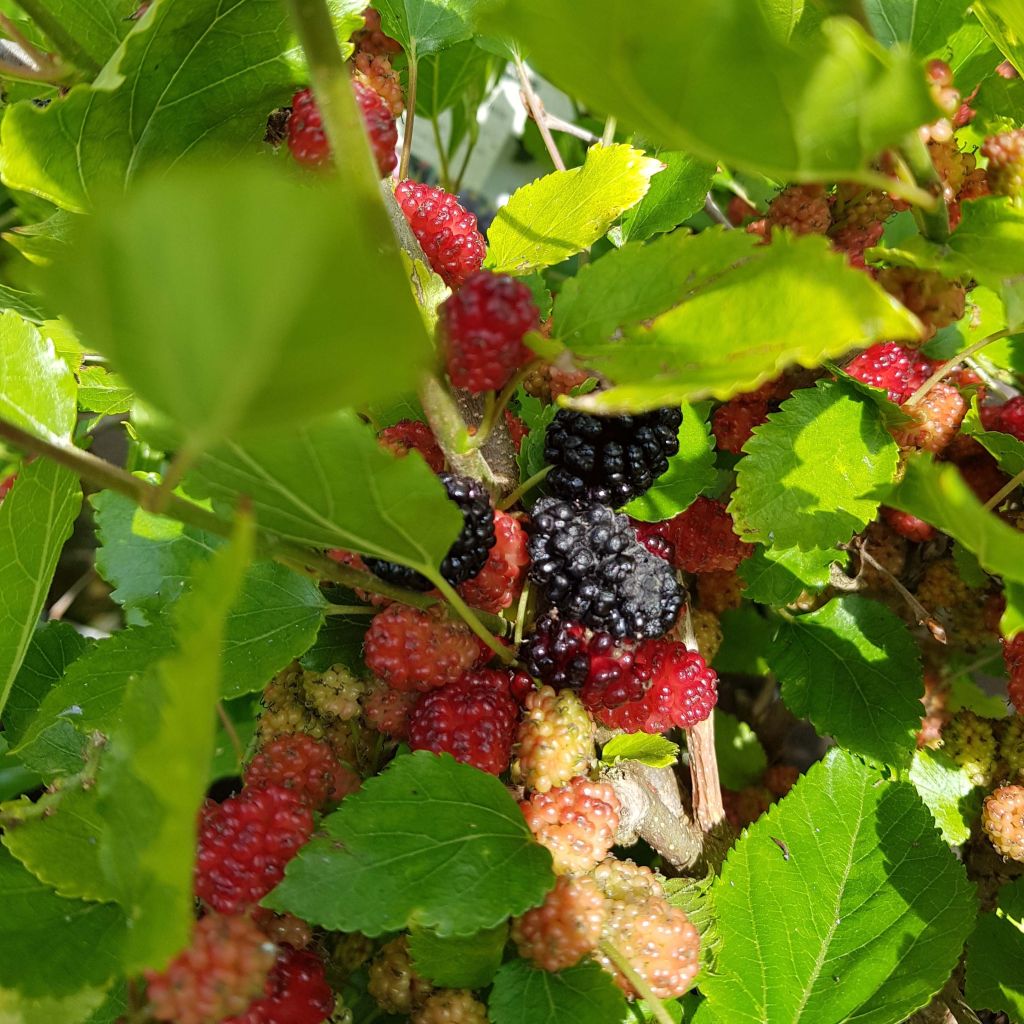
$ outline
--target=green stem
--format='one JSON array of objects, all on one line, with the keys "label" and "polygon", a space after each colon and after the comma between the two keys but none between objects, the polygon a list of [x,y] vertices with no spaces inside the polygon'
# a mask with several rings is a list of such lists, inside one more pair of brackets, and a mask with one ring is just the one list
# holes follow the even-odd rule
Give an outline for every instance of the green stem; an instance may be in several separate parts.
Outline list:
[{"label": "green stem", "polygon": [[452,190],[454,193],[458,193],[460,189],[472,155],[475,150],[477,141],[476,137],[471,137],[466,139],[466,151],[462,160],[455,178]]},{"label": "green stem", "polygon": [[236,756],[237,764],[243,764],[245,751],[235,726],[228,713],[224,705],[223,701],[217,701],[217,713],[225,732],[228,737]]},{"label": "green stem", "polygon": [[94,76],[99,73],[101,67],[79,44],[72,33],[68,32],[60,20],[47,8],[52,8],[53,4],[47,0],[16,0],[17,4],[23,9],[52,42],[63,55],[80,69]]},{"label": "green stem", "polygon": [[475,449],[465,452],[461,451],[461,442],[467,433],[467,426],[453,398],[435,374],[424,374],[419,391],[419,398],[429,424],[447,460],[456,472],[481,480],[491,489],[497,484],[492,471],[480,451]]},{"label": "green stem", "polygon": [[418,62],[414,40],[410,45],[408,52],[408,81],[406,101],[405,127],[398,175],[399,181],[407,178],[412,149],[418,74]]},{"label": "green stem", "polygon": [[1009,336],[1013,332],[1009,329],[1004,329],[988,336],[974,343],[940,366],[919,388],[905,403],[905,407],[913,408],[930,392],[932,388],[961,363],[991,343]]},{"label": "green stem", "polygon": [[364,605],[347,605],[328,603],[326,607],[326,615],[375,615],[379,609],[375,607]]},{"label": "green stem", "polygon": [[614,116],[609,115],[606,120],[601,140],[601,145],[608,148],[614,141],[617,123]]},{"label": "green stem", "polygon": [[347,171],[345,184],[347,188],[355,187],[366,201],[365,210],[367,216],[381,221],[381,240],[391,237],[382,224],[386,221],[380,200],[378,170],[337,40],[326,0],[284,0],[307,60],[311,79],[323,125],[330,144],[336,166]]},{"label": "green stem", "polygon": [[514,652],[502,644],[498,640],[484,625],[474,610],[467,604],[453,587],[442,577],[438,571],[434,571],[428,576],[437,588],[476,636],[480,638],[495,654],[504,664],[510,664],[514,659]]},{"label": "green stem", "polygon": [[447,191],[452,192],[452,184],[450,174],[450,170],[446,148],[444,144],[438,117],[434,115],[431,119],[432,128],[440,167],[441,185]]},{"label": "green stem", "polygon": [[535,361],[531,361],[528,365],[520,369],[505,386],[494,401],[494,392],[488,392],[486,413],[476,433],[472,435],[467,446],[467,450],[484,447],[490,435],[522,383],[539,364]]},{"label": "green stem", "polygon": [[516,504],[521,498],[544,479],[552,470],[553,466],[547,466],[523,482],[512,492],[497,505],[498,509],[504,511]]},{"label": "green stem", "polygon": [[671,1016],[660,999],[656,996],[645,978],[637,972],[629,961],[611,941],[603,940],[599,946],[600,951],[606,956],[625,977],[638,994],[645,1001],[655,1020],[662,1024],[674,1024]]},{"label": "green stem", "polygon": [[1016,488],[1024,483],[1024,470],[1017,474],[1002,488],[986,502],[985,508],[989,510],[997,508]]},{"label": "green stem", "polygon": [[[20,449],[36,453],[64,466],[97,489],[107,489],[126,496],[148,511],[153,511],[162,499],[159,487],[72,445],[46,441],[8,422],[0,420],[0,436]],[[300,573],[376,593],[416,607],[425,608],[438,603],[430,597],[394,586],[367,573],[341,565],[323,553],[284,541],[271,535],[260,533],[257,541],[260,553]],[[172,493],[159,513],[186,524],[221,537],[230,538],[234,527],[211,511]]]},{"label": "green stem", "polygon": [[930,203],[915,206],[914,215],[920,231],[927,239],[939,243],[947,241],[950,235],[949,211],[943,196],[944,184],[933,163],[927,147],[917,134],[913,133],[906,137],[901,151],[916,184],[924,188],[932,198]]}]

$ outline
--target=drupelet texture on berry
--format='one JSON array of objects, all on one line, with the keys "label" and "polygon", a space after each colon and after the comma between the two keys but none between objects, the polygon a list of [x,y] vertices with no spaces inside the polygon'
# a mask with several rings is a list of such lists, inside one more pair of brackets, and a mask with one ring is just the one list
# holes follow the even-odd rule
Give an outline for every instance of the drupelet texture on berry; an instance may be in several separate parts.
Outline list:
[{"label": "drupelet texture on berry", "polygon": [[533,354],[523,343],[523,335],[539,326],[539,315],[528,286],[508,275],[481,270],[470,275],[454,293],[440,305],[439,324],[445,348],[448,375],[454,385],[476,394],[503,388],[516,371],[531,361]]},{"label": "drupelet texture on berry", "polygon": [[408,739],[409,718],[418,698],[417,692],[394,689],[382,680],[376,680],[367,691],[362,700],[362,706],[367,723],[380,732],[394,739],[403,740]]},{"label": "drupelet texture on berry", "polygon": [[335,1009],[335,996],[327,980],[323,962],[313,952],[296,950],[285,947],[281,951],[267,981],[264,995],[250,1006],[245,1014],[223,1022],[223,1024],[322,1024],[330,1018]]},{"label": "drupelet texture on berry", "polygon": [[996,850],[1005,857],[1018,861],[1024,861],[1024,786],[1012,785],[1001,787],[993,791],[985,800],[982,815],[983,828]]},{"label": "drupelet texture on berry", "polygon": [[[331,159],[330,145],[322,125],[322,118],[312,91],[307,88],[295,93],[287,126],[287,139],[289,148],[296,161],[304,165],[315,167],[326,165]],[[353,87],[381,178],[391,174],[398,162],[396,151],[398,136],[396,124],[386,101],[370,87],[354,80]]]},{"label": "drupelet texture on berry", "polygon": [[985,406],[981,407],[981,419],[986,430],[1000,431],[1012,435],[1024,443],[1024,395],[1018,395],[1001,404]]},{"label": "drupelet texture on berry", "polygon": [[146,970],[145,974],[150,1014],[154,1020],[179,1024],[218,1024],[226,1018],[242,1013],[261,995],[275,961],[275,947],[250,917],[211,913],[196,922],[189,947],[177,955],[163,971]]},{"label": "drupelet texture on berry", "polygon": [[[447,492],[449,499],[457,505],[463,517],[463,528],[440,565],[440,573],[451,585],[457,585],[471,578],[481,571],[496,540],[494,513],[486,489],[474,478],[442,472],[439,477]],[[363,557],[367,567],[376,575],[390,583],[410,589],[428,591],[434,586],[425,576],[407,566],[371,557]]]},{"label": "drupelet texture on berry", "polygon": [[577,777],[566,785],[545,793],[535,793],[520,805],[527,823],[537,840],[552,853],[554,871],[559,874],[587,872],[606,857],[613,844],[619,821],[619,802],[612,787],[606,783],[593,782],[583,777]]},{"label": "drupelet texture on berry", "polygon": [[777,194],[770,202],[766,219],[769,228],[785,228],[796,234],[824,234],[831,226],[831,208],[823,186],[816,184],[790,185]]},{"label": "drupelet texture on berry", "polygon": [[945,754],[961,769],[972,784],[978,786],[990,786],[993,780],[998,761],[998,745],[991,722],[969,710],[961,710],[954,715],[943,728],[941,746]]},{"label": "drupelet texture on berry", "polygon": [[500,510],[494,512],[495,544],[489,551],[487,560],[479,573],[459,586],[460,595],[473,607],[496,614],[511,606],[520,594],[526,575],[529,559],[526,533],[516,517]]},{"label": "drupelet texture on berry", "polygon": [[734,569],[753,552],[753,547],[740,539],[734,531],[732,517],[723,502],[700,496],[685,510],[666,522],[664,526],[666,538],[673,544],[675,567],[687,572],[702,573]]},{"label": "drupelet texture on berry", "polygon": [[364,659],[368,669],[394,689],[424,692],[454,682],[479,658],[480,645],[466,626],[440,618],[431,612],[397,604],[384,609],[373,618],[364,639]]},{"label": "drupelet texture on berry", "polygon": [[244,789],[242,793],[219,804],[207,800],[201,814],[195,880],[196,895],[211,908],[225,914],[237,914],[260,901],[283,877],[285,866],[311,836],[313,828],[312,814],[299,794],[276,785],[258,789]]},{"label": "drupelet texture on berry", "polygon": [[342,765],[328,744],[303,733],[281,735],[262,746],[245,770],[244,778],[247,788],[262,789],[275,786],[291,791],[310,807],[316,809],[331,801],[338,801],[358,787],[360,779]]},{"label": "drupelet texture on berry", "polygon": [[635,658],[638,675],[651,680],[642,698],[614,708],[595,708],[595,714],[603,724],[630,732],[661,733],[675,726],[689,728],[708,717],[717,702],[717,675],[697,652],[688,650],[683,643],[664,640],[646,641],[638,647]]},{"label": "drupelet texture on berry", "polygon": [[553,468],[544,485],[550,493],[567,500],[596,502],[618,508],[647,491],[668,468],[669,458],[679,451],[678,433],[682,420],[681,408],[673,406],[635,415],[611,416],[595,416],[568,409],[559,410],[547,428],[545,439],[544,458]]},{"label": "drupelet texture on berry", "polygon": [[1015,198],[1024,196],[1024,127],[988,137],[984,141],[980,151],[988,161],[987,176],[990,187],[993,193]]},{"label": "drupelet texture on berry", "polygon": [[430,995],[410,1016],[410,1024],[488,1024],[487,1007],[475,998],[470,991],[463,989],[441,989]]},{"label": "drupelet texture on berry", "polygon": [[941,453],[952,441],[956,435],[967,411],[967,403],[956,388],[941,382],[934,385],[928,393],[913,406],[914,423],[893,431],[894,439],[904,448],[915,448],[935,454]]},{"label": "drupelet texture on berry", "polygon": [[558,693],[550,687],[545,686],[526,695],[522,717],[517,729],[511,775],[514,781],[523,783],[528,790],[544,792],[563,785],[589,769],[595,755],[595,726],[592,718],[577,695],[569,688]]},{"label": "drupelet texture on berry", "polygon": [[463,208],[454,196],[440,188],[410,181],[401,181],[396,188],[395,196],[432,268],[449,287],[457,288],[472,274],[481,268],[486,250],[485,240],[478,230],[476,216]]},{"label": "drupelet texture on berry", "polygon": [[1024,633],[1018,633],[1012,640],[1002,640],[1004,662],[1006,666],[1008,677],[1008,685],[1007,690],[1008,698],[1018,714],[1024,714]]},{"label": "drupelet texture on berry", "polygon": [[423,695],[412,710],[409,720],[409,741],[412,749],[450,754],[458,760],[495,775],[502,773],[509,767],[518,709],[511,695],[509,673],[485,669],[467,673],[455,682]]},{"label": "drupelet texture on berry", "polygon": [[554,498],[542,498],[534,507],[530,545],[530,578],[542,588],[548,601],[566,620],[575,621],[617,637],[651,637],[663,635],[676,621],[684,596],[670,566],[639,544],[627,518],[601,505],[577,505]]},{"label": "drupelet texture on berry", "polygon": [[545,971],[556,972],[571,967],[596,948],[600,940],[607,913],[606,899],[592,878],[585,876],[576,877],[561,875],[541,906],[532,909],[513,921],[511,935],[521,956]]},{"label": "drupelet texture on berry", "polygon": [[925,327],[927,339],[933,337],[938,330],[962,318],[965,310],[966,290],[959,281],[948,279],[937,271],[906,267],[890,267],[878,271],[877,278],[879,284],[903,305],[916,315]]},{"label": "drupelet texture on berry", "polygon": [[934,372],[938,365],[915,351],[893,342],[875,344],[855,357],[845,368],[849,375],[871,386],[886,390],[890,401],[899,404],[906,402],[913,394]]},{"label": "drupelet texture on berry", "polygon": [[428,998],[432,990],[431,984],[417,975],[413,969],[406,936],[402,935],[386,943],[377,954],[370,966],[368,976],[368,993],[386,1013],[408,1015]]}]

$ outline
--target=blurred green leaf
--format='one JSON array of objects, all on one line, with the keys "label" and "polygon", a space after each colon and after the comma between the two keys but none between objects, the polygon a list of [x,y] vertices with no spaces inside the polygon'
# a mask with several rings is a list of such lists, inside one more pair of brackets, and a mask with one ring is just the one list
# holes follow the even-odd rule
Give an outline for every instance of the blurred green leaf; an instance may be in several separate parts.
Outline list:
[{"label": "blurred green leaf", "polygon": [[225,621],[252,555],[254,531],[251,520],[239,519],[233,539],[200,569],[193,589],[176,605],[173,614],[175,651],[129,681],[120,718],[111,733],[99,776],[99,809],[104,823],[98,853],[104,874],[128,913],[129,929],[123,964],[124,973],[130,976],[145,968],[163,969],[170,957],[188,945],[195,920],[193,882],[199,810],[206,793],[213,754],[217,702],[220,694]]},{"label": "blurred green leaf", "polygon": [[273,165],[252,165],[184,171],[149,181],[124,200],[85,220],[71,259],[54,266],[49,276],[50,289],[97,350],[103,353],[139,396],[173,419],[194,451],[238,430],[280,430],[339,408],[401,395],[414,389],[419,371],[430,356],[430,346],[396,253],[375,236],[355,197],[343,197],[331,187],[309,187],[280,174]]},{"label": "blurred green leaf", "polygon": [[110,372],[102,367],[94,366],[83,368],[78,375],[79,385],[78,398],[81,409],[101,415],[116,415],[130,411],[134,398],[133,391],[118,374]]},{"label": "blurred green leaf", "polygon": [[48,997],[30,998],[8,989],[0,989],[0,1024],[92,1024],[92,1014],[104,1004],[105,994],[100,988],[84,988],[66,997]]},{"label": "blurred green leaf", "polygon": [[1024,443],[1011,434],[996,430],[986,430],[981,422],[978,399],[975,395],[961,425],[961,432],[973,438],[987,450],[997,461],[1004,472],[1012,477],[1024,471]]},{"label": "blurred green leaf", "polygon": [[496,62],[493,56],[480,49],[473,40],[467,39],[445,49],[422,57],[419,61],[416,100],[416,115],[432,118],[456,105],[468,91],[483,93],[484,84],[490,77]]},{"label": "blurred green leaf", "polygon": [[[264,136],[267,114],[288,99],[292,86],[291,71],[283,56],[288,40],[288,23],[277,0],[237,0],[227,7],[219,0],[190,0],[189,4],[156,2],[147,17],[136,23],[93,84],[77,86],[42,109],[26,99],[7,109],[0,134],[0,173],[7,186],[39,195],[72,212],[85,212],[93,206],[98,192],[128,185],[146,170],[206,156],[229,158],[253,146]],[[193,255],[204,251],[198,240]]]},{"label": "blurred green leaf", "polygon": [[591,147],[582,167],[552,173],[518,189],[498,212],[488,231],[488,252],[485,265],[494,271],[520,275],[558,263],[588,248],[604,234],[621,213],[638,203],[648,190],[651,177],[658,169],[658,163],[631,146],[619,145]]},{"label": "blurred green leaf", "polygon": [[715,743],[722,786],[736,790],[759,783],[767,764],[767,756],[757,736],[748,725],[729,714],[718,709],[714,714]]},{"label": "blurred green leaf", "polygon": [[821,381],[813,388],[798,390],[744,444],[745,455],[737,465],[737,487],[729,506],[737,533],[745,539],[778,548],[825,549],[848,540],[875,517],[880,502],[871,493],[894,480],[899,451],[872,404],[839,382]]},{"label": "blurred green leaf", "polygon": [[821,609],[781,624],[769,661],[780,681],[783,700],[794,714],[809,719],[821,733],[833,736],[844,748],[879,765],[909,766],[922,713],[923,680],[919,649],[905,623],[880,603],[853,594],[833,599]]},{"label": "blurred green leaf", "polygon": [[1019,0],[977,0],[971,5],[973,11],[1000,48],[1004,55],[1009,59],[1020,74],[1024,75],[1024,8]]},{"label": "blurred green leaf", "polygon": [[939,49],[963,22],[967,4],[962,0],[864,0],[864,9],[875,37],[887,47],[903,45],[919,56],[926,56]]},{"label": "blurred green leaf", "polygon": [[[760,5],[744,0],[652,0],[644,7],[644,23],[657,31],[634,31],[634,9],[624,0],[593,0],[583,19],[574,0],[505,0],[484,22],[484,29],[511,34],[524,48],[527,58],[555,84],[600,113],[610,114],[660,145],[784,180],[878,179],[868,168],[878,152],[937,115],[918,63],[907,53],[886,51],[851,20],[831,18],[799,43],[780,40]],[[686,54],[685,74],[679,75],[679,54]],[[742,111],[742,116],[722,117],[722,110]]]}]

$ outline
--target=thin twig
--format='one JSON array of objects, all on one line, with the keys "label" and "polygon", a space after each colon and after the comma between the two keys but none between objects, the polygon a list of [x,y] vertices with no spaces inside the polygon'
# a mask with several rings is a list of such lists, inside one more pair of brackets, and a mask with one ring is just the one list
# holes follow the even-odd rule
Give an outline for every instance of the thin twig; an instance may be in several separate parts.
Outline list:
[{"label": "thin twig", "polygon": [[540,133],[550,157],[556,169],[563,172],[566,167],[561,155],[548,127],[545,116],[542,102],[530,83],[529,76],[520,56],[516,54],[514,60],[524,102]]},{"label": "thin twig", "polygon": [[582,127],[559,117],[545,110],[543,115],[545,122],[550,129],[570,135],[590,145],[596,144],[602,141],[601,137]]},{"label": "thin twig", "polygon": [[601,145],[606,147],[613,144],[617,125],[616,118],[609,114],[606,119],[603,132],[601,138]]},{"label": "thin twig", "polygon": [[905,601],[914,613],[918,624],[926,627],[936,641],[942,644],[947,644],[946,630],[942,626],[921,603],[891,572],[868,552],[865,545],[861,545],[858,550],[859,556],[876,570],[884,576]]},{"label": "thin twig", "polygon": [[86,588],[96,577],[95,567],[91,567],[82,574],[68,589],[65,593],[52,604],[48,612],[48,620],[53,621],[61,620],[76,600]]},{"label": "thin twig", "polygon": [[238,764],[241,765],[244,757],[244,748],[236,729],[222,701],[218,701],[216,706],[218,715],[224,729],[235,752]]},{"label": "thin twig", "polygon": [[1024,484],[1024,471],[1021,471],[1008,481],[1009,482],[987,501],[984,506],[986,510],[992,510],[996,508],[1018,487]]},{"label": "thin twig", "polygon": [[714,733],[713,710],[708,718],[685,730],[691,775],[694,817],[705,833],[710,833],[719,827],[725,820]]},{"label": "thin twig", "polygon": [[930,392],[932,388],[961,363],[990,344],[1008,336],[1013,332],[1008,329],[1003,329],[988,336],[974,343],[938,367],[933,373],[911,396],[903,406],[908,407],[914,407]]},{"label": "thin twig", "polygon": [[496,506],[498,509],[504,511],[516,504],[523,496],[545,479],[548,474],[552,471],[553,467],[549,465],[545,467],[522,483]]},{"label": "thin twig", "polygon": [[718,205],[710,191],[705,198],[704,209],[706,214],[714,221],[728,230],[733,229],[735,227]]},{"label": "thin twig", "polygon": [[405,126],[401,156],[398,172],[399,181],[407,178],[412,148],[418,73],[418,62],[416,54],[415,43],[411,42],[408,52],[408,81],[406,101]]},{"label": "thin twig", "polygon": [[603,940],[600,944],[599,948],[623,975],[634,989],[644,1000],[658,1024],[674,1024],[673,1019],[660,999],[656,996],[645,978],[635,970],[630,962],[610,940]]}]

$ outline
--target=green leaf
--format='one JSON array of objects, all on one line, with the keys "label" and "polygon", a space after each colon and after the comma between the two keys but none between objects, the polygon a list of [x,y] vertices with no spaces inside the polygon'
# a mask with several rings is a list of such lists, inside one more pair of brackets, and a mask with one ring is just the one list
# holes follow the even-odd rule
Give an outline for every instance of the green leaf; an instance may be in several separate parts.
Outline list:
[{"label": "green leaf", "polygon": [[518,189],[498,212],[488,232],[487,266],[494,271],[522,275],[557,263],[588,248],[604,234],[621,213],[638,203],[648,191],[651,176],[660,168],[658,162],[627,145],[598,146],[590,148],[582,167],[552,173]]},{"label": "green leaf", "polygon": [[648,193],[640,202],[623,216],[621,228],[623,241],[644,240],[662,232],[670,231],[702,209],[716,170],[715,164],[691,156],[687,153],[665,151],[657,153],[657,159],[666,166],[652,178]]},{"label": "green leaf", "polygon": [[635,242],[612,251],[581,268],[578,274],[565,282],[555,303],[554,331],[569,347],[583,351],[612,337],[621,329],[658,316],[692,295],[731,267],[756,257],[756,238],[743,232],[713,228],[696,235],[678,232],[656,239],[645,246]]},{"label": "green leaf", "polygon": [[343,548],[402,563],[436,575],[438,566],[462,527],[462,517],[437,478],[421,459],[398,459],[381,449],[372,433],[354,412],[343,412],[303,430],[260,440],[249,445],[227,444],[201,459],[193,483],[226,509],[232,509],[241,495],[249,497],[260,527],[302,544],[326,548]]},{"label": "green leaf", "polygon": [[[65,35],[72,38],[77,49],[84,54],[97,66],[102,66],[118,46],[132,24],[132,16],[139,7],[138,0],[52,0],[45,5],[47,22],[39,25],[45,32],[51,20],[57,24]],[[56,49],[61,50],[61,38],[53,38]],[[73,53],[65,53],[73,62],[75,57]]]},{"label": "green leaf", "polygon": [[707,419],[707,408],[699,409],[685,403],[682,407],[683,419],[678,433],[679,452],[669,460],[669,467],[646,493],[627,504],[622,510],[631,517],[647,522],[655,522],[667,519],[688,508],[695,498],[715,481],[715,453],[710,437],[710,425]]},{"label": "green leaf", "polygon": [[286,910],[330,929],[361,932],[374,936],[413,925],[435,931],[440,937],[463,936],[498,926],[502,921],[540,903],[554,881],[547,850],[535,842],[513,798],[496,778],[449,757],[422,752],[397,758],[385,772],[369,781],[322,822],[327,838],[311,840],[289,864],[284,881],[262,902],[273,909]]},{"label": "green leaf", "polygon": [[864,9],[875,37],[888,48],[903,44],[916,54],[926,56],[943,47],[949,36],[963,23],[965,11],[964,0],[865,0]]},{"label": "green leaf", "polygon": [[758,603],[775,606],[787,605],[796,600],[805,591],[820,591],[829,583],[831,563],[841,560],[840,553],[832,549],[802,551],[799,547],[783,548],[767,548],[759,545],[752,556],[744,560],[738,568],[739,575],[747,584],[743,597]]},{"label": "green leaf", "polygon": [[79,384],[78,399],[81,409],[103,415],[112,415],[125,413],[131,410],[134,398],[134,392],[118,374],[109,371],[103,367],[96,366],[83,368],[78,375]]},{"label": "green leaf", "polygon": [[737,486],[729,507],[739,536],[777,548],[826,549],[846,541],[875,518],[880,502],[869,495],[894,479],[899,450],[872,404],[839,382],[821,381],[813,388],[798,390],[744,444],[745,457],[737,465]]},{"label": "green leaf", "polygon": [[726,610],[720,617],[723,634],[723,642],[713,661],[713,666],[719,673],[728,672],[744,675],[761,676],[770,671],[766,660],[772,648],[775,631],[773,625],[751,605],[744,605],[739,608]]},{"label": "green leaf", "polygon": [[42,266],[49,265],[53,259],[65,254],[78,216],[62,210],[58,210],[41,222],[14,227],[10,230],[3,233],[2,237],[18,250],[29,261]]},{"label": "green leaf", "polygon": [[203,566],[190,593],[175,606],[173,616],[176,650],[143,674],[131,677],[125,694],[124,707],[103,762],[99,779],[99,807],[104,824],[99,853],[104,872],[128,914],[130,928],[124,961],[125,973],[131,975],[145,968],[161,969],[172,955],[188,945],[194,922],[193,880],[198,813],[206,793],[214,747],[215,709],[221,690],[221,655],[226,619],[252,555],[254,530],[250,520],[239,520],[232,541]]},{"label": "green leaf", "polygon": [[1003,520],[983,507],[954,466],[937,463],[927,456],[918,456],[908,462],[903,480],[884,499],[886,504],[914,514],[950,536],[976,555],[983,569],[1017,583],[1024,583],[1024,534],[1007,525]]},{"label": "green leaf", "polygon": [[508,926],[505,922],[495,927],[469,936],[442,938],[429,931],[413,928],[409,937],[409,951],[417,974],[442,987],[477,989],[490,984],[502,962],[503,953],[508,937]]},{"label": "green leaf", "polygon": [[[225,543],[218,537],[143,510],[124,497],[108,490],[89,499],[95,510],[97,532],[103,544],[96,554],[96,567],[101,576],[116,587],[111,596],[128,611],[139,611],[150,621],[156,621],[166,608],[191,587],[194,573]],[[324,619],[324,601],[315,582],[276,563],[261,561],[249,567],[225,624],[222,697],[229,698],[262,689],[268,679],[311,646]]]},{"label": "green leaf", "polygon": [[815,366],[856,346],[864,346],[880,338],[917,336],[919,329],[913,316],[887,296],[868,276],[852,268],[818,236],[793,237],[780,233],[733,269],[709,281],[688,300],[654,319],[653,324],[628,328],[622,338],[571,344],[583,364],[604,373],[619,386],[575,400],[574,405],[593,411],[633,410],[710,396],[723,400],[738,392],[752,391],[792,364]]},{"label": "green leaf", "polygon": [[1001,431],[986,430],[981,422],[977,396],[972,399],[971,405],[961,425],[961,432],[979,442],[996,460],[1004,472],[1012,477],[1024,471],[1024,443],[1012,435]]},{"label": "green leaf", "polygon": [[0,1024],[91,1024],[93,1012],[102,1006],[106,996],[101,989],[85,988],[64,998],[41,997],[34,999],[26,998],[11,990],[0,990]]},{"label": "green leaf", "polygon": [[668,767],[678,761],[679,745],[661,735],[638,732],[633,734],[623,734],[612,737],[602,748],[601,759],[603,763],[613,766],[621,761],[636,761],[654,768]]},{"label": "green leaf", "polygon": [[965,997],[973,1006],[998,1008],[1009,1012],[1012,1019],[1024,1019],[1024,907],[1024,879],[1019,878],[1000,889],[997,910],[980,916],[976,927],[968,942],[966,969]]},{"label": "green leaf", "polygon": [[772,668],[780,679],[784,703],[798,716],[809,718],[820,732],[832,735],[844,747],[876,763],[894,766],[909,766],[920,722],[923,681],[919,650],[905,623],[880,603],[855,595],[836,598],[817,611],[797,618],[792,622],[781,624],[771,659]]},{"label": "green leaf", "polygon": [[[8,187],[39,195],[67,210],[84,213],[94,205],[97,191],[131,184],[140,174],[154,167],[166,168],[183,159],[226,158],[251,148],[264,136],[267,114],[288,99],[292,85],[291,71],[283,55],[288,42],[288,23],[276,0],[239,0],[227,6],[219,0],[191,0],[189,4],[159,3],[129,33],[93,85],[80,85],[42,109],[25,100],[7,109],[0,137],[0,174]],[[198,257],[205,251],[197,239],[192,256]],[[245,251],[240,239],[233,262]],[[175,217],[165,217],[166,225],[174,225]],[[176,303],[180,314],[188,303]]]},{"label": "green leaf", "polygon": [[[950,276],[968,276],[999,293],[1019,283],[1020,268],[1024,263],[1024,210],[1013,207],[1002,197],[987,197],[963,204],[962,221],[946,243],[939,245],[916,235],[893,250],[882,248],[867,250],[870,257],[877,256],[890,262],[938,269]],[[1019,317],[1010,322],[1015,325]]]},{"label": "green leaf", "polygon": [[10,694],[43,606],[63,545],[70,535],[81,504],[81,493],[77,478],[68,470],[46,460],[39,460],[23,466],[12,489],[0,505],[0,578],[4,579],[0,592],[0,715]]},{"label": "green leaf", "polygon": [[380,14],[384,32],[401,42],[404,49],[422,55],[438,50],[469,38],[473,32],[464,18],[465,0],[378,0],[374,5]]},{"label": "green leaf", "polygon": [[50,314],[44,301],[41,297],[33,293],[19,290],[4,284],[0,284],[0,310],[13,312],[30,321],[40,324],[49,318]]},{"label": "green leaf", "polygon": [[367,616],[331,614],[318,632],[315,642],[305,652],[299,660],[303,668],[315,672],[322,672],[336,664],[343,664],[356,671],[362,671],[362,649],[364,637],[370,621]]},{"label": "green leaf", "polygon": [[56,441],[69,439],[75,420],[76,385],[74,377],[67,365],[57,354],[52,340],[42,334],[38,328],[10,310],[0,315],[0,418],[47,440]]},{"label": "green leaf", "polygon": [[2,841],[7,850],[41,881],[50,886],[61,896],[98,901],[116,901],[117,894],[103,875],[98,856],[102,827],[96,790],[75,787],[41,797],[36,803],[23,799],[0,808],[0,819],[4,827]]},{"label": "green leaf", "polygon": [[21,754],[41,743],[52,742],[76,727],[86,734],[94,731],[107,732],[118,724],[126,687],[132,677],[143,675],[154,661],[173,652],[174,644],[170,630],[163,624],[144,628],[135,627],[120,631],[95,645],[72,663],[61,681],[48,692],[14,752]]},{"label": "green leaf", "polygon": [[867,1024],[893,1024],[925,1004],[950,975],[974,917],[974,897],[963,868],[936,833],[931,816],[909,784],[888,782],[844,751],[834,751],[802,778],[790,794],[753,825],[728,856],[713,893],[722,941],[714,972],[701,985],[714,1019],[755,1024],[795,1024],[800,1021],[830,1024],[853,1020]]},{"label": "green leaf", "polygon": [[767,766],[767,756],[757,736],[746,723],[723,711],[717,710],[714,716],[715,743],[722,786],[736,790],[759,783],[761,777]]},{"label": "green leaf", "polygon": [[595,963],[587,962],[563,971],[552,973],[534,968],[526,960],[516,959],[504,965],[498,973],[488,1003],[488,1015],[493,1024],[566,1024],[571,1021],[589,1024],[620,1024],[627,1019],[628,1012],[624,998],[608,974]]},{"label": "green leaf", "polygon": [[63,899],[34,877],[5,850],[0,850],[0,895],[4,908],[0,921],[0,987],[12,989],[28,997],[58,998],[77,994],[83,987],[101,986],[120,972],[120,959],[128,927],[123,913],[115,904]]},{"label": "green leaf", "polygon": [[[858,26],[845,19],[830,19],[798,44],[778,40],[761,7],[746,0],[697,0],[683,5],[670,0],[653,0],[644,7],[645,21],[658,31],[640,34],[624,31],[632,12],[625,0],[593,0],[583,20],[574,0],[504,0],[483,28],[511,34],[524,48],[529,60],[554,84],[594,110],[612,115],[660,145],[780,179],[825,180],[854,177],[877,180],[867,169],[878,152],[937,115],[916,61],[907,53],[885,51]],[[686,75],[679,76],[678,54],[686,54]],[[727,109],[744,111],[742,117],[722,117]]]},{"label": "green leaf", "polygon": [[1018,0],[979,0],[971,5],[975,14],[1006,56],[1011,60],[1018,72],[1024,75],[1024,13]]},{"label": "green leaf", "polygon": [[13,747],[18,744],[48,691],[60,681],[70,664],[88,648],[90,642],[66,621],[52,621],[34,632],[3,712],[4,736]]},{"label": "green leaf", "polygon": [[493,56],[485,52],[472,40],[467,39],[438,52],[422,57],[419,61],[416,100],[416,112],[418,116],[432,118],[458,104],[466,92],[482,91],[485,83],[489,80],[496,62]]},{"label": "green leaf", "polygon": [[376,236],[359,200],[294,180],[272,164],[236,164],[185,170],[147,181],[126,198],[85,219],[71,258],[50,270],[50,289],[98,351],[104,353],[140,397],[176,422],[193,452],[238,430],[284,428],[349,405],[401,395],[413,389],[431,349],[396,252]]},{"label": "green leaf", "polygon": [[909,779],[932,814],[944,840],[951,845],[961,845],[970,839],[972,822],[978,817],[981,807],[981,794],[966,777],[966,773],[941,752],[925,748],[915,752],[909,775]]}]

